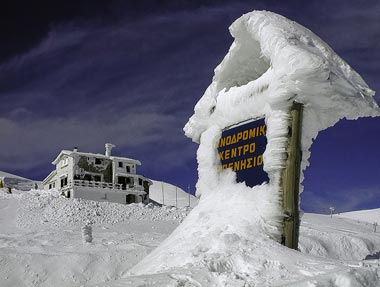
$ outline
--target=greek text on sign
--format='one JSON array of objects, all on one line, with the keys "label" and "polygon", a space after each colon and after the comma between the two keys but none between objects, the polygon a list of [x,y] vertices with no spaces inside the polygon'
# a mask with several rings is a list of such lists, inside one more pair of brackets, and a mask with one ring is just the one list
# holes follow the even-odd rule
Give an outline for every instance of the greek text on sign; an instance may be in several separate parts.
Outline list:
[{"label": "greek text on sign", "polygon": [[264,118],[255,121],[251,121],[243,124],[223,131],[218,144],[218,151],[222,169],[231,168],[237,173],[237,182],[245,182],[247,186],[253,187],[269,180],[267,173],[263,169],[263,154],[265,150],[267,142],[266,135],[266,127]]}]

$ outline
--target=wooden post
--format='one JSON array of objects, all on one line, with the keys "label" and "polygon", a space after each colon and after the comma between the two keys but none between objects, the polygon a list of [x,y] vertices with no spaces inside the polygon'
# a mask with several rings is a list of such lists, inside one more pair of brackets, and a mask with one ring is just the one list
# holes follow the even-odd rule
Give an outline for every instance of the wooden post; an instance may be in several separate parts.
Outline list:
[{"label": "wooden post", "polygon": [[300,223],[299,214],[299,193],[300,171],[301,163],[302,159],[301,142],[302,118],[303,107],[302,104],[294,102],[290,110],[291,120],[289,130],[289,141],[287,153],[288,155],[286,167],[282,175],[283,205],[285,215],[284,218],[284,235],[282,244],[288,247],[296,250],[298,249],[299,227]]}]

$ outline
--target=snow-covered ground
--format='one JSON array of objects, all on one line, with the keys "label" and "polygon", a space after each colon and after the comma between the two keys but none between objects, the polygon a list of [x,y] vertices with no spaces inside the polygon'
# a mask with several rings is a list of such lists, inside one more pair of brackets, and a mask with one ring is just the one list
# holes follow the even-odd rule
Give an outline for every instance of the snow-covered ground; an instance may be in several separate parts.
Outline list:
[{"label": "snow-covered ground", "polygon": [[[14,190],[12,194],[7,194],[4,189],[0,189],[0,286],[80,286],[120,278],[122,274],[148,254],[153,249],[178,225],[189,212],[188,208],[177,209],[170,207],[159,207],[151,205],[132,204],[128,205],[63,198],[56,193],[34,190],[26,192]],[[93,232],[93,242],[89,244],[82,242],[81,228],[88,222],[92,222]]]},{"label": "snow-covered ground", "polygon": [[357,220],[369,223],[375,223],[380,224],[380,208],[376,208],[378,209],[368,210],[362,210],[350,212],[342,213],[335,215],[333,216],[335,216]]},{"label": "snow-covered ground", "polygon": [[[268,239],[264,241],[259,235],[255,245],[250,246],[250,254],[243,255],[251,262],[250,266],[243,266],[229,254],[210,252],[214,249],[222,250],[224,246],[215,246],[203,238],[204,244],[200,244],[199,239],[194,238],[194,246],[199,245],[198,254],[192,254],[189,259],[206,254],[203,264],[190,264],[181,267],[171,268],[164,272],[132,276],[128,271],[140,261],[169,235],[189,213],[189,209],[137,204],[128,205],[63,198],[56,193],[34,190],[28,192],[16,191],[12,194],[7,194],[4,189],[0,189],[0,286],[53,286],[57,287],[66,286],[379,286],[379,260],[363,261],[366,256],[380,251],[380,233],[374,233],[371,224],[336,216],[305,214],[302,219],[300,243],[300,252],[289,250]],[[232,232],[227,232],[227,225],[226,232],[220,235],[226,244],[238,251],[245,248],[244,241]],[[81,227],[90,222],[93,228],[93,243],[83,243]],[[173,254],[173,261],[188,260],[179,254]],[[359,278],[360,285],[350,285],[353,281],[352,277]],[[347,285],[338,285],[338,281],[347,283]],[[367,212],[368,217],[377,210]],[[170,265],[167,261],[160,265]]]},{"label": "snow-covered ground", "polygon": [[[359,222],[355,220],[334,216],[331,219],[329,215],[311,214],[305,214],[302,219],[302,223],[300,231],[300,241],[299,248],[303,253],[346,261],[359,261],[369,255],[376,253],[380,251],[380,232],[374,234],[372,225],[365,222]],[[368,211],[367,215],[371,218],[373,211]]]}]

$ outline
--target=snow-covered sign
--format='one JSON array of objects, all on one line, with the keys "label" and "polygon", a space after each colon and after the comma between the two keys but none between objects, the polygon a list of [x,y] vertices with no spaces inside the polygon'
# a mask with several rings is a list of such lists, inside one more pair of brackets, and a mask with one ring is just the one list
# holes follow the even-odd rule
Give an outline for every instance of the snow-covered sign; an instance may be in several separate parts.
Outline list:
[{"label": "snow-covered sign", "polygon": [[[329,128],[342,119],[356,119],[360,117],[380,115],[379,108],[373,98],[374,93],[359,75],[325,43],[309,30],[294,22],[274,13],[263,11],[256,11],[244,15],[231,25],[230,32],[235,39],[223,61],[216,68],[212,82],[196,105],[192,116],[184,128],[185,134],[200,145],[197,154],[199,178],[197,185],[197,195],[201,195],[200,206],[204,206],[201,199],[214,198],[213,206],[223,204],[216,198],[224,197],[231,201],[239,197],[244,202],[251,202],[250,208],[255,208],[257,220],[265,223],[262,227],[269,236],[279,242],[283,241],[285,224],[298,215],[284,209],[284,177],[297,178],[289,188],[296,191],[297,198],[302,191],[303,172],[309,164],[310,148],[319,131]],[[265,120],[267,144],[263,156],[263,169],[268,175],[269,180],[260,185],[251,187],[235,182],[239,175],[234,172],[234,167],[221,170],[219,156],[216,148],[225,129],[240,122],[263,116]],[[302,154],[302,160],[290,176],[287,170],[289,164],[292,127],[292,111],[295,104],[300,106],[302,122],[298,131],[300,151],[296,153]],[[231,212],[231,208],[225,207],[226,213]],[[298,210],[298,201],[292,205]]]},{"label": "snow-covered sign", "polygon": [[[206,269],[220,276],[217,286],[279,285],[281,281],[254,281],[258,278],[269,278],[256,264],[260,257],[270,270],[276,261],[282,270],[293,274],[298,272],[299,260],[294,258],[302,254],[281,247],[285,221],[290,217],[283,209],[282,179],[288,160],[289,138],[296,138],[290,127],[295,118],[292,111],[301,111],[302,117],[298,140],[302,154],[300,184],[303,179],[303,172],[309,164],[310,148],[319,132],[334,125],[343,118],[354,120],[360,117],[379,116],[380,110],[373,98],[374,93],[359,75],[324,42],[308,29],[280,15],[265,11],[256,11],[246,14],[235,21],[230,28],[234,41],[224,59],[215,69],[215,74],[211,83],[196,105],[192,116],[184,128],[185,134],[199,145],[197,156],[199,176],[195,192],[201,199],[186,219],[160,246],[130,271],[133,275],[159,273],[176,268],[193,266],[197,271]],[[236,182],[236,173],[230,168],[221,170],[217,147],[223,131],[228,127],[237,123],[261,116],[265,117],[267,143],[263,158],[263,169],[268,175],[269,181],[252,187]],[[315,273],[309,271],[310,263],[302,274],[324,278],[336,286],[347,286],[346,282],[353,282],[359,286],[357,274],[347,279],[336,280],[330,269]],[[223,278],[243,278],[239,284],[224,284]],[[332,269],[340,274],[348,268],[336,263]],[[323,261],[314,265],[323,268]],[[303,190],[299,183],[299,194]]]},{"label": "snow-covered sign", "polygon": [[246,185],[251,187],[269,181],[268,175],[263,169],[263,154],[265,150],[267,142],[265,134],[266,130],[265,119],[260,119],[241,123],[241,124],[229,128],[223,131],[218,144],[218,152],[221,163],[221,169],[225,169],[230,168],[236,172],[236,178],[237,182],[245,182]]}]

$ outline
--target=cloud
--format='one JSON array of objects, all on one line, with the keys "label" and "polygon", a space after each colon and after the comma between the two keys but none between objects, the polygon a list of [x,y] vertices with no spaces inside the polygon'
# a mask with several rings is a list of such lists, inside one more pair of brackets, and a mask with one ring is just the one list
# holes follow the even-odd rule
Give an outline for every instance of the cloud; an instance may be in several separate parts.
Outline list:
[{"label": "cloud", "polygon": [[[124,0],[117,5],[118,14],[117,21],[89,19],[78,22],[74,21],[62,22],[52,26],[49,33],[32,49],[0,65],[0,169],[42,178],[52,167],[50,163],[61,149],[70,149],[77,145],[82,151],[101,152],[106,141],[117,144],[116,153],[142,160],[147,175],[155,178],[176,176],[178,181],[188,180],[196,174],[194,157],[197,146],[183,135],[182,128],[193,111],[193,107],[211,81],[214,69],[224,56],[233,40],[226,28],[240,15],[255,9],[266,9],[281,13],[317,31],[329,43],[351,56],[373,81],[378,75],[373,72],[375,63],[369,55],[376,55],[371,48],[378,24],[373,24],[376,9],[367,9],[368,17],[364,17],[366,12],[347,5],[340,7],[341,19],[337,19],[337,13],[329,11],[318,13],[323,7],[319,5],[308,9],[309,3],[292,5],[280,4],[276,1],[224,1],[221,5],[211,1],[209,5],[190,4],[183,8],[163,9],[156,7],[152,13],[144,13],[141,7],[137,18],[129,6],[122,10]],[[360,44],[363,53],[356,54],[355,45],[348,42],[344,35],[346,30],[344,25],[349,25],[351,21],[360,21],[360,25],[350,25],[352,35],[363,35],[362,27],[368,24],[368,30]],[[322,18],[329,25],[320,25]]]},{"label": "cloud", "polygon": [[[220,46],[222,40],[206,39],[202,31],[203,26],[212,23],[206,16],[187,16],[190,21],[181,21],[179,14],[165,17],[157,17],[133,23],[127,21],[116,27],[112,25],[103,27],[93,26],[77,27],[73,24],[54,28],[40,45],[26,54],[16,58],[4,65],[0,66],[0,80],[4,104],[0,107],[2,115],[9,116],[13,109],[22,107],[32,110],[35,117],[74,116],[78,112],[86,112],[85,107],[97,105],[118,111],[133,109],[141,104],[155,103],[159,110],[181,110],[179,102],[193,105],[196,98],[202,93],[211,77],[215,60],[202,50],[206,46]],[[196,20],[196,26],[190,19]]]},{"label": "cloud", "polygon": [[[2,99],[0,124],[2,133],[0,160],[0,169],[11,170],[29,170],[50,163],[61,149],[77,146],[86,151],[102,151],[105,142],[109,141],[118,145],[119,151],[130,151],[140,159],[148,154],[153,167],[161,168],[155,162],[164,162],[165,166],[161,170],[177,167],[181,164],[172,149],[181,147],[181,158],[185,161],[196,153],[190,142],[183,134],[182,128],[189,116],[197,98],[206,87],[206,81],[198,81],[206,72],[210,78],[212,69],[195,68],[196,74],[188,67],[193,67],[190,62],[202,48],[194,44],[194,37],[177,31],[186,31],[192,24],[188,22],[182,22],[175,14],[172,17],[158,17],[133,23],[127,21],[119,26],[90,26],[78,27],[73,24],[55,27],[39,45],[27,53],[11,60],[0,67],[1,99]],[[211,67],[215,64],[207,59],[198,58],[200,66],[206,61]],[[178,42],[188,47],[179,46]]]},{"label": "cloud", "polygon": [[325,190],[316,190],[318,191],[305,190],[301,195],[301,208],[308,212],[324,213],[329,212],[328,208],[331,206],[335,207],[336,213],[341,212],[345,212],[364,209],[378,208],[378,200],[380,188],[380,185],[372,186],[368,186],[364,183],[360,188],[360,186],[348,188],[332,186]]},{"label": "cloud", "polygon": [[[118,154],[137,158],[150,164],[145,169],[157,178],[166,172],[181,168],[184,173],[190,172],[189,165],[193,168],[192,174],[196,173],[194,162],[196,146],[184,136],[182,130],[197,100],[203,93],[211,79],[213,69],[227,50],[231,40],[227,28],[232,20],[230,13],[241,9],[233,6],[226,9],[219,7],[206,7],[193,10],[176,10],[132,19],[127,16],[115,22],[100,23],[96,21],[68,22],[53,26],[44,39],[33,49],[0,65],[0,123],[2,139],[0,143],[0,170],[6,170],[41,178],[52,167],[50,163],[61,149],[70,149],[77,145],[83,151],[103,152],[104,142],[116,143]],[[210,37],[221,30],[220,25],[224,25],[224,37]],[[40,174],[33,169],[43,169]]]},{"label": "cloud", "polygon": [[[378,80],[380,74],[377,67],[380,60],[380,44],[378,40],[380,37],[380,21],[378,21],[380,10],[380,1],[334,1],[334,9],[331,8],[331,1],[324,0],[322,1],[314,1],[309,5],[310,13],[305,13],[300,18],[300,23],[304,25],[316,33],[327,43],[351,66],[360,74],[373,90],[380,91],[380,84]],[[378,92],[376,96],[377,101],[380,101],[380,96]],[[311,12],[314,17],[310,17]]]},{"label": "cloud", "polygon": [[181,133],[177,134],[173,132],[177,125],[177,121],[175,117],[168,115],[149,113],[145,114],[141,113],[135,114],[125,114],[108,121],[101,120],[96,118],[89,118],[85,120],[79,117],[72,118],[42,119],[26,122],[17,122],[7,119],[0,119],[0,129],[2,132],[2,150],[7,152],[0,153],[0,161],[3,166],[7,166],[11,168],[31,168],[39,164],[46,160],[47,155],[50,155],[50,162],[61,149],[71,149],[75,146],[79,146],[84,151],[90,151],[95,150],[99,152],[103,152],[104,143],[109,141],[117,144],[120,148],[131,149],[138,149],[144,145],[148,151],[150,145],[177,145],[182,141],[183,137]]}]

